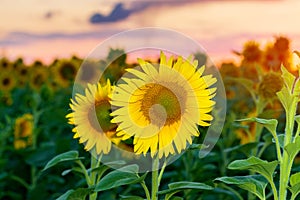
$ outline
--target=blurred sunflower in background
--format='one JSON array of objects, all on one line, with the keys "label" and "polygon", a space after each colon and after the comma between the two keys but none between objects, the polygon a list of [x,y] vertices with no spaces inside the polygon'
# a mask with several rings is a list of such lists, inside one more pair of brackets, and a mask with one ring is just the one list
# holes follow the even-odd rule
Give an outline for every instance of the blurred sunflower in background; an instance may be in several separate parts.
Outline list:
[{"label": "blurred sunflower in background", "polygon": [[61,60],[57,62],[56,63],[55,65],[51,67],[51,72],[52,70],[54,80],[62,87],[67,87],[74,81],[77,71],[79,67],[76,63],[69,60]]},{"label": "blurred sunflower in background", "polygon": [[283,80],[281,76],[281,74],[274,72],[269,72],[263,76],[258,86],[258,95],[262,98],[268,101],[271,101],[278,97],[277,96],[276,93],[280,91],[283,86]]},{"label": "blurred sunflower in background", "polygon": [[14,148],[16,149],[20,149],[25,148],[31,145],[32,145],[33,129],[33,117],[32,115],[27,113],[20,117],[16,119],[14,129]]},{"label": "blurred sunflower in background", "polygon": [[179,153],[186,148],[188,142],[191,145],[193,136],[199,136],[197,125],[204,126],[209,126],[213,118],[210,113],[215,103],[212,99],[215,96],[216,88],[210,88],[217,80],[211,75],[203,76],[204,66],[197,70],[198,62],[191,59],[185,60],[179,56],[175,63],[173,57],[167,60],[165,54],[161,52],[160,59],[160,63],[157,68],[151,64],[141,59],[137,59],[142,70],[133,69],[129,69],[128,72],[136,77],[132,78],[121,78],[122,83],[117,85],[113,94],[111,104],[118,108],[110,114],[113,116],[112,123],[118,123],[117,135],[122,137],[123,140],[133,137],[134,151],[137,154],[146,154],[149,150],[153,158],[157,153],[160,158],[170,154]]},{"label": "blurred sunflower in background", "polygon": [[18,82],[18,87],[23,87],[28,83],[30,75],[30,67],[28,67],[24,65],[19,65],[16,70],[16,74]]},{"label": "blurred sunflower in background", "polygon": [[13,66],[11,62],[6,58],[1,58],[0,61],[0,72],[9,71],[13,69]]},{"label": "blurred sunflower in background", "polygon": [[69,119],[69,124],[75,125],[75,128],[73,130],[74,134],[74,138],[79,138],[79,143],[85,143],[85,150],[88,151],[95,149],[95,152],[98,154],[104,153],[105,154],[109,153],[111,149],[111,142],[118,144],[120,140],[115,136],[117,125],[111,122],[111,107],[109,94],[111,93],[113,88],[108,80],[106,86],[102,86],[99,84],[95,85],[88,84],[88,86],[85,90],[85,95],[76,94],[75,98],[71,100],[70,107],[73,111],[65,117]]},{"label": "blurred sunflower in background", "polygon": [[[82,64],[78,73],[76,82],[80,83],[81,85],[85,87],[87,84],[88,83],[96,83],[98,82],[100,77],[98,76],[104,71],[100,71],[105,68],[106,64],[106,62],[102,60],[98,61],[90,60],[85,60]],[[102,80],[101,84],[105,84],[106,82],[106,78],[104,82]]]},{"label": "blurred sunflower in background", "polygon": [[243,50],[241,54],[243,57],[243,58],[242,62],[245,63],[260,63],[260,62],[262,58],[262,51],[261,51],[259,43],[258,43],[254,41],[250,41],[246,43],[245,42]]},{"label": "blurred sunflower in background", "polygon": [[15,73],[14,75],[13,71],[9,70],[7,71],[2,71],[0,74],[0,91],[6,92],[10,92],[11,90],[15,88],[17,82],[16,80]]},{"label": "blurred sunflower in background", "polygon": [[33,66],[35,67],[31,67],[30,72],[29,80],[29,84],[32,89],[36,91],[39,91],[42,86],[47,83],[49,75],[48,68],[47,68],[43,66],[39,66],[41,67]]}]

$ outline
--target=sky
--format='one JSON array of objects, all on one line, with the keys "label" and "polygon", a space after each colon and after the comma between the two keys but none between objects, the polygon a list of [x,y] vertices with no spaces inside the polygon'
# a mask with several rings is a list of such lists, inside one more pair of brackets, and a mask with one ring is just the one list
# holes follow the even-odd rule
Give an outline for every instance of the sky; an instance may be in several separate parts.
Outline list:
[{"label": "sky", "polygon": [[146,27],[158,27],[170,29],[181,33],[195,40],[203,47],[210,58],[215,62],[222,60],[229,60],[236,57],[231,50],[241,51],[243,44],[249,40],[255,40],[263,44],[274,41],[274,37],[282,35],[289,37],[292,41],[292,50],[300,49],[300,28],[299,24],[300,14],[300,0],[163,0],[71,0],[0,0],[0,56],[6,56],[12,59],[22,56],[28,62],[38,59],[49,62],[58,57],[67,57],[74,54],[83,57],[87,56],[97,45],[114,35],[127,30]]}]

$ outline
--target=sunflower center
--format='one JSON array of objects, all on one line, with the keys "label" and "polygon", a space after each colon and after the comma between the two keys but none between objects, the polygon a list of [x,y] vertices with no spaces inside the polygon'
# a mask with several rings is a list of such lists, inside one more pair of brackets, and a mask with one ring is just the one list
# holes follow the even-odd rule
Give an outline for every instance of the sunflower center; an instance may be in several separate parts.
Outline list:
[{"label": "sunflower center", "polygon": [[11,80],[9,78],[5,78],[5,80],[4,78],[2,82],[4,86],[6,86],[10,84]]},{"label": "sunflower center", "polygon": [[89,115],[89,119],[94,128],[98,130],[100,124],[100,126],[102,130],[101,132],[105,132],[110,131],[116,128],[117,125],[110,122],[112,118],[110,115],[111,111],[111,106],[108,100],[103,100],[99,101],[96,101],[95,103],[95,107],[91,109],[90,110]]},{"label": "sunflower center", "polygon": [[76,71],[75,67],[71,64],[70,63],[66,63],[60,70],[60,73],[62,77],[66,80],[70,80],[73,79],[76,73]]},{"label": "sunflower center", "polygon": [[[148,121],[150,121],[155,124],[160,126],[165,125],[163,124],[168,125],[172,124],[177,121],[180,120],[181,114],[181,108],[179,100],[178,102],[178,97],[169,89],[159,84],[155,84],[151,83],[146,85],[146,90],[144,94],[144,96],[141,103],[141,110]],[[164,123],[164,119],[166,120]]]}]

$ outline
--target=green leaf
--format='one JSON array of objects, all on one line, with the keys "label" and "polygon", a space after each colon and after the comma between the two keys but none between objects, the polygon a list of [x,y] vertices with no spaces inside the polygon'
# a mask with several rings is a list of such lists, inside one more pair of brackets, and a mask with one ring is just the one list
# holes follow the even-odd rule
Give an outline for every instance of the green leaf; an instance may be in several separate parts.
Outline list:
[{"label": "green leaf", "polygon": [[146,173],[144,176],[140,177],[138,174],[138,166],[134,164],[135,165],[130,165],[111,172],[109,173],[100,180],[95,187],[95,191],[97,192],[106,190],[118,187],[124,185],[134,184],[140,182],[144,180],[146,176]]},{"label": "green leaf", "polygon": [[285,110],[285,111],[289,111],[290,105],[292,105],[293,99],[294,98],[290,93],[290,92],[287,87],[283,87],[280,91],[276,93],[278,98],[283,106]]},{"label": "green leaf", "polygon": [[294,160],[297,154],[299,153],[300,149],[300,137],[298,137],[300,136],[296,137],[295,141],[291,143],[289,143],[286,147],[285,145],[285,149],[289,155],[290,159],[290,160]]},{"label": "green leaf", "polygon": [[272,132],[273,138],[274,136],[273,134],[276,133],[276,130],[278,122],[276,119],[269,119],[253,118],[248,118],[244,119],[236,120],[238,121],[245,121],[256,122],[262,124],[267,130],[268,128],[268,130],[271,134]]},{"label": "green leaf", "polygon": [[292,175],[291,175],[290,179],[290,183],[291,187],[289,187],[289,189],[294,197],[298,196],[300,192],[300,172],[299,172],[297,173],[296,173]]},{"label": "green leaf", "polygon": [[143,200],[145,199],[139,196],[128,196],[120,195],[121,199],[124,200]]},{"label": "green leaf", "polygon": [[75,191],[72,189],[70,190],[69,190],[62,195],[58,198],[55,200],[67,200],[71,193]]},{"label": "green leaf", "polygon": [[84,188],[79,188],[75,190],[71,193],[69,195],[67,198],[67,200],[82,200],[86,199],[86,196],[90,194],[91,192],[92,194],[92,189]]},{"label": "green leaf", "polygon": [[229,164],[228,168],[234,170],[249,170],[260,174],[263,176],[268,180],[273,180],[273,174],[279,162],[280,161],[275,161],[269,162],[262,160],[256,157],[253,156],[249,158],[244,160],[236,160]]},{"label": "green leaf", "polygon": [[181,182],[175,182],[168,185],[169,187],[169,189],[157,192],[159,193],[157,194],[166,194],[166,199],[168,199],[176,193],[181,191],[184,190],[189,189],[206,190],[213,190],[213,187],[210,186],[203,183],[191,182],[183,181]]},{"label": "green leaf", "polygon": [[126,164],[126,163],[127,162],[123,161],[119,160],[121,161],[116,161],[105,163],[105,165],[102,165],[96,168],[94,168],[93,167],[92,172],[97,172],[98,174],[98,176],[102,177],[103,174],[110,168],[118,168]]},{"label": "green leaf", "polygon": [[293,86],[295,81],[295,76],[292,74],[282,65],[281,67],[282,75],[283,78],[286,86],[287,86],[288,90],[288,91],[292,91]]},{"label": "green leaf", "polygon": [[267,185],[267,181],[263,179],[262,178],[261,176],[253,175],[251,176],[244,176],[226,177],[221,177],[214,180],[216,181],[220,181],[227,184],[235,185],[254,194],[255,195],[260,199],[265,199],[265,189]]},{"label": "green leaf", "polygon": [[82,157],[78,157],[78,152],[76,151],[70,151],[68,152],[67,152],[60,154],[56,156],[48,162],[43,170],[44,171],[58,164],[59,163],[69,161],[74,161],[79,160],[84,158]]}]

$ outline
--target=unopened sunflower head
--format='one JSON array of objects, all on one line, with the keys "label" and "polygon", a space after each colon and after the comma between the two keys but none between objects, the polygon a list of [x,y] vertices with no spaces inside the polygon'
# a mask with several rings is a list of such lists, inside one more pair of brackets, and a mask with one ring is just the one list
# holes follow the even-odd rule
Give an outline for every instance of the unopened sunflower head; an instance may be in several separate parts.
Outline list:
[{"label": "unopened sunflower head", "polygon": [[248,41],[244,46],[242,53],[245,62],[257,62],[257,63],[261,61],[262,56],[262,52],[259,46],[259,43],[258,43],[254,41]]},{"label": "unopened sunflower head", "polygon": [[199,136],[197,125],[204,126],[209,126],[213,118],[210,113],[215,103],[212,99],[215,96],[216,88],[210,88],[217,80],[211,75],[203,75],[205,68],[204,66],[197,69],[198,63],[190,58],[186,60],[179,56],[175,61],[172,56],[168,61],[163,51],[161,53],[159,66],[155,66],[141,59],[138,59],[140,69],[127,69],[128,73],[134,77],[129,78],[123,77],[112,94],[112,105],[117,108],[112,113],[113,118],[112,122],[118,123],[118,134],[124,140],[133,137],[134,151],[137,154],[147,154],[149,151],[152,157],[158,154],[159,158],[172,154],[179,153],[187,147],[187,144],[191,144],[193,136]]},{"label": "unopened sunflower head", "polygon": [[276,93],[280,91],[283,86],[283,82],[282,78],[280,74],[274,72],[270,72],[262,77],[262,79],[258,86],[258,92],[259,96],[266,100],[273,100],[275,97],[276,99]]},{"label": "unopened sunflower head", "polygon": [[24,115],[16,119],[15,123],[14,132],[14,148],[17,149],[21,149],[31,145],[32,144],[33,126],[33,116],[30,114],[24,114]]},{"label": "unopened sunflower head", "polygon": [[72,112],[66,116],[68,119],[70,124],[75,125],[73,129],[74,134],[74,138],[79,138],[79,142],[85,144],[85,148],[87,151],[94,150],[98,154],[108,154],[111,149],[111,142],[118,143],[119,140],[115,137],[115,134],[117,125],[110,122],[111,118],[110,114],[111,112],[111,108],[109,95],[112,91],[113,87],[111,85],[109,80],[105,86],[101,86],[99,83],[94,85],[88,84],[88,86],[85,90],[85,94],[76,94],[75,98],[71,100],[70,107],[72,110]]}]

